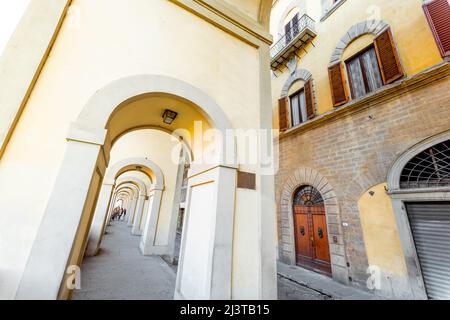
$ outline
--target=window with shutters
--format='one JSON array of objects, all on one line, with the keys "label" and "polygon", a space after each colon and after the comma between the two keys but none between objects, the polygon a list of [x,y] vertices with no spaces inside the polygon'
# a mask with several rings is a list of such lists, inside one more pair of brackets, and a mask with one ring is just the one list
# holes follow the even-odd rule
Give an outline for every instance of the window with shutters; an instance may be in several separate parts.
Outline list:
[{"label": "window with shutters", "polygon": [[306,101],[305,90],[303,89],[290,96],[290,105],[291,121],[291,125],[294,127],[308,120],[306,105]]},{"label": "window with shutters", "polygon": [[346,61],[346,65],[352,98],[359,98],[382,87],[383,83],[374,46],[372,44],[369,48]]},{"label": "window with shutters", "polygon": [[290,127],[295,127],[315,117],[315,101],[313,84],[313,80],[311,78],[304,82],[304,80],[296,81],[292,83],[288,92],[288,97],[280,99],[279,103],[280,127],[282,131]]},{"label": "window with shutters", "polygon": [[286,44],[289,44],[291,40],[295,38],[299,33],[299,14],[297,13],[285,26]]},{"label": "window with shutters", "polygon": [[397,48],[394,41],[391,29],[387,28],[378,34],[371,45],[344,62],[339,62],[334,64],[329,67],[329,77],[334,107],[341,106],[349,101],[348,87],[353,99],[363,97],[368,94],[375,91],[383,86],[398,80],[404,76],[403,69],[398,54]]},{"label": "window with shutters", "polygon": [[435,0],[425,3],[423,6],[427,19],[430,25],[432,31],[437,43],[442,56],[446,57],[450,56],[450,0]]}]

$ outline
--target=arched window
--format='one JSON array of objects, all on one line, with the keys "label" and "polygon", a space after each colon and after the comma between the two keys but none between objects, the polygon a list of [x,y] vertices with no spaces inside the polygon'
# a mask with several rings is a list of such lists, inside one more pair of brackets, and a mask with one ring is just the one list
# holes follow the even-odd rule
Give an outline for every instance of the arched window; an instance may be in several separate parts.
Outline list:
[{"label": "arched window", "polygon": [[303,186],[299,188],[295,194],[293,204],[296,205],[305,205],[303,206],[319,205],[324,203],[324,201],[319,191],[315,188],[311,186]]},{"label": "arched window", "polygon": [[279,103],[279,120],[280,130],[283,131],[289,128],[294,127],[314,118],[316,113],[315,102],[315,92],[314,85],[311,73],[308,71],[303,69],[299,69],[292,74],[284,85]]},{"label": "arched window", "polygon": [[[398,80],[404,76],[403,70],[395,43],[391,29],[384,21],[369,20],[356,24],[349,29],[341,39],[333,52],[329,68],[329,77],[333,103],[336,108],[346,103],[351,99],[356,99],[361,98],[372,92],[374,92],[383,86]],[[359,48],[359,44],[355,43],[360,39],[367,35],[371,35],[370,42],[365,43],[368,38],[364,39],[364,47]],[[349,46],[355,46],[358,50],[348,57],[344,57],[349,50]]]},{"label": "arched window", "polygon": [[450,140],[447,140],[423,151],[417,155],[407,163],[402,172],[400,178],[400,188],[403,189],[429,188],[438,187],[450,187]]}]

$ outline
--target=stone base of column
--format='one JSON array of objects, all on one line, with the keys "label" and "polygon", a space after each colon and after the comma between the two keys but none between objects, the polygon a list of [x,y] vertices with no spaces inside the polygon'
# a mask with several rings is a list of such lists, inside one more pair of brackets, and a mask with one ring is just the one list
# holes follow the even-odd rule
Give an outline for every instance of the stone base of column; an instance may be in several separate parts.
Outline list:
[{"label": "stone base of column", "polygon": [[187,300],[177,289],[174,293],[174,300]]},{"label": "stone base of column", "polygon": [[85,256],[88,257],[92,257],[97,256],[99,252],[99,248],[95,248],[97,249],[87,250],[85,252]]},{"label": "stone base of column", "polygon": [[140,242],[139,248],[142,255],[149,256],[156,255],[160,256],[165,255],[170,255],[170,250],[169,246],[152,246],[146,245],[142,242]]}]

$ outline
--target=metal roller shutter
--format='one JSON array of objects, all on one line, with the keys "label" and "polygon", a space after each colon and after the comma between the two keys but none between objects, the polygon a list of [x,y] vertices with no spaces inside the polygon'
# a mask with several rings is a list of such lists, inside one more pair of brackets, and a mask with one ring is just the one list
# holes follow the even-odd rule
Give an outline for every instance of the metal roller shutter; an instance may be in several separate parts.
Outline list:
[{"label": "metal roller shutter", "polygon": [[430,202],[428,203],[411,203],[407,204],[407,210],[411,228],[425,283],[429,299],[450,299],[450,202]]}]

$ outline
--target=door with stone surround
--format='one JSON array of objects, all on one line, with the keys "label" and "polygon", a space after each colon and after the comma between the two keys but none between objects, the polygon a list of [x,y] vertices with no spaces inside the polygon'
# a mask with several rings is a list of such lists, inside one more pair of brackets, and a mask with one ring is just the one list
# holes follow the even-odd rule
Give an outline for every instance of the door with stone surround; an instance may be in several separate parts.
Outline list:
[{"label": "door with stone surround", "polygon": [[331,267],[327,228],[324,201],[318,190],[310,186],[302,186],[297,191],[294,197],[293,211],[294,213],[294,230],[296,254],[296,265],[327,275],[331,277]]}]

